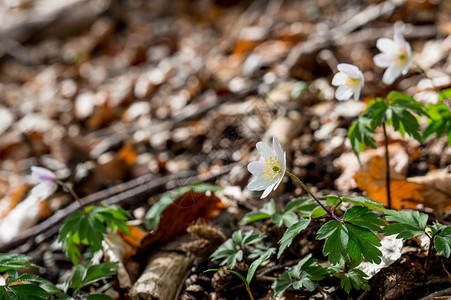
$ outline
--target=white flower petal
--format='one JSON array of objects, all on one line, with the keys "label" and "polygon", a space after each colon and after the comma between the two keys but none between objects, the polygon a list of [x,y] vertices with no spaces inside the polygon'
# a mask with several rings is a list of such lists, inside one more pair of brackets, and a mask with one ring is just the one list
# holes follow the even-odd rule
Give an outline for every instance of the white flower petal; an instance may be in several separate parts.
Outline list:
[{"label": "white flower petal", "polygon": [[338,87],[335,93],[337,100],[349,100],[351,97],[353,93],[353,89],[345,85],[342,85]]},{"label": "white flower petal", "polygon": [[[274,190],[276,190],[283,179],[284,176],[282,174],[277,180],[274,187]],[[283,174],[285,173],[280,173]]]},{"label": "white flower petal", "polygon": [[354,90],[354,100],[357,101],[358,101],[360,97],[361,88],[360,86],[358,87]]},{"label": "white flower petal", "polygon": [[360,78],[362,75],[361,71],[355,66],[351,64],[343,63],[341,63],[337,65],[337,69],[350,77],[354,79]]},{"label": "white flower petal", "polygon": [[408,44],[404,38],[404,37],[400,31],[395,28],[394,33],[394,41],[397,46],[403,49],[407,48],[406,47],[406,44]]},{"label": "white flower petal", "polygon": [[396,51],[398,48],[394,41],[390,39],[386,38],[379,38],[376,43],[376,47],[382,52],[389,54],[396,52]]},{"label": "white flower petal", "polygon": [[268,181],[270,180],[265,180],[265,176],[261,176],[256,179],[248,184],[248,189],[254,191],[260,191],[266,189],[268,185]]},{"label": "white flower petal", "polygon": [[248,164],[248,171],[254,175],[258,175],[256,176],[262,175],[264,174],[264,170],[263,170],[265,166],[265,162],[261,161],[256,161],[258,162],[252,162]]},{"label": "white flower petal", "polygon": [[31,168],[32,174],[31,174],[36,180],[40,182],[53,183],[56,181],[56,175],[51,171],[45,168],[40,167],[36,166],[32,166]]},{"label": "white flower petal", "polygon": [[332,85],[337,86],[345,84],[348,77],[349,76],[342,72],[339,72],[335,74],[332,80]]},{"label": "white flower petal", "polygon": [[279,141],[277,137],[274,136],[273,139],[273,149],[274,149],[278,160],[280,161],[282,159],[283,155],[283,149],[282,149]]},{"label": "white flower petal", "polygon": [[275,155],[274,151],[272,150],[270,146],[263,142],[258,142],[256,145],[257,148],[259,152],[263,157],[265,160],[269,160],[270,158],[271,157]]},{"label": "white flower petal", "polygon": [[384,72],[382,80],[384,84],[390,85],[400,76],[403,69],[402,67],[394,66],[389,66],[385,72]]},{"label": "white flower petal", "polygon": [[260,198],[261,199],[262,199],[269,195],[269,194],[272,190],[274,186],[274,184],[271,184],[271,185],[267,187]]},{"label": "white flower petal", "polygon": [[380,67],[385,68],[393,64],[393,56],[389,54],[383,53],[381,53],[374,56],[373,60],[376,65],[376,66]]},{"label": "white flower petal", "polygon": [[32,195],[41,200],[43,200],[47,198],[55,192],[57,188],[57,184],[54,184],[43,182],[33,187],[34,188],[30,191],[31,195]]}]

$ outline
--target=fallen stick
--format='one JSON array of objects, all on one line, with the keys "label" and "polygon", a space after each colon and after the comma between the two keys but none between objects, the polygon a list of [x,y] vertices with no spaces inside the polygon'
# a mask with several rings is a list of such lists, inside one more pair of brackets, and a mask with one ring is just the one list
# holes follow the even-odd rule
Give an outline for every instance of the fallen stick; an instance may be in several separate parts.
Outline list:
[{"label": "fallen stick", "polygon": [[[124,204],[130,201],[136,202],[143,199],[146,199],[152,195],[177,187],[181,179],[184,185],[188,185],[196,182],[211,180],[227,172],[235,165],[231,164],[221,168],[215,174],[198,175],[193,172],[186,172],[176,175],[167,176],[158,178],[153,178],[153,174],[147,174],[127,182],[92,194],[80,199],[86,206],[101,203],[105,205],[118,204]],[[0,252],[6,252],[16,248],[39,235],[48,231],[58,225],[69,215],[80,208],[78,204],[74,202],[65,208],[59,211],[49,218],[24,232],[24,233],[10,241],[0,246]]]},{"label": "fallen stick", "polygon": [[144,271],[135,283],[130,290],[129,295],[132,299],[143,299],[166,300],[176,299],[176,297],[179,293],[186,277],[187,277],[191,267],[192,261],[186,254],[182,253],[163,251],[159,251],[150,257],[148,264]]}]

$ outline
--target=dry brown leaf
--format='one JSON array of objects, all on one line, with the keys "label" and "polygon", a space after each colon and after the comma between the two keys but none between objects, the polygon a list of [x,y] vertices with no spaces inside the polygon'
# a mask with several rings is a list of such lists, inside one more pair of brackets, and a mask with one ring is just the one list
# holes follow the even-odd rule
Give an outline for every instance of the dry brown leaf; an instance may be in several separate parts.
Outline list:
[{"label": "dry brown leaf", "polygon": [[[354,175],[358,188],[366,192],[366,196],[385,205],[388,205],[386,190],[385,161],[382,157],[374,156],[369,162],[369,163],[363,166],[363,170]],[[391,208],[397,209],[408,208],[414,209],[418,204],[423,202],[423,198],[419,191],[424,185],[406,181],[403,176],[392,169],[391,172],[390,190],[391,196]]]},{"label": "dry brown leaf", "polygon": [[423,185],[423,188],[419,191],[424,199],[423,205],[431,207],[440,212],[444,211],[447,206],[448,208],[451,204],[451,173],[449,173],[445,170],[432,170],[426,176],[413,177],[406,179],[411,182]]},{"label": "dry brown leaf", "polygon": [[159,227],[153,232],[143,239],[138,252],[144,251],[157,243],[165,242],[186,231],[186,229],[190,224],[199,219],[210,220],[219,214],[225,207],[221,200],[212,193],[211,192],[201,193],[193,191],[189,191],[176,199],[176,200],[163,211],[161,218]]}]

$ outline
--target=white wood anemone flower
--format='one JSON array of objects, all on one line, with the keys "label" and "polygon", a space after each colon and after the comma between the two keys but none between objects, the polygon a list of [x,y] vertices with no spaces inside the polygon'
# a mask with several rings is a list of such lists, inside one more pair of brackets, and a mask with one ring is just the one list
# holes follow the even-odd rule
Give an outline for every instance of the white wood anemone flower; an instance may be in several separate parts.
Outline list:
[{"label": "white wood anemone flower", "polygon": [[404,38],[402,34],[395,27],[393,40],[388,38],[381,38],[377,40],[376,46],[382,53],[375,55],[373,59],[375,64],[379,67],[387,68],[383,75],[382,80],[384,84],[391,85],[401,74],[404,75],[407,73],[412,60],[411,46]]},{"label": "white wood anemone flower", "polygon": [[364,84],[364,78],[363,74],[358,67],[351,64],[343,63],[337,64],[338,73],[334,75],[331,84],[338,87],[335,93],[335,97],[339,100],[349,100],[354,94],[354,100],[357,101],[359,100],[361,89]]},{"label": "white wood anemone flower", "polygon": [[261,199],[265,198],[271,191],[276,190],[285,175],[286,169],[286,154],[283,150],[277,137],[273,137],[273,149],[267,144],[263,142],[258,142],[256,146],[260,154],[264,159],[265,161],[252,162],[248,164],[248,171],[257,177],[258,178],[248,184],[248,189],[254,191],[259,191],[264,190]]},{"label": "white wood anemone flower", "polygon": [[44,199],[51,195],[52,193],[56,191],[57,187],[56,176],[53,172],[45,168],[35,166],[31,166],[32,175],[31,173],[32,177],[40,183],[34,187],[31,191],[31,195],[32,195],[40,199]]}]

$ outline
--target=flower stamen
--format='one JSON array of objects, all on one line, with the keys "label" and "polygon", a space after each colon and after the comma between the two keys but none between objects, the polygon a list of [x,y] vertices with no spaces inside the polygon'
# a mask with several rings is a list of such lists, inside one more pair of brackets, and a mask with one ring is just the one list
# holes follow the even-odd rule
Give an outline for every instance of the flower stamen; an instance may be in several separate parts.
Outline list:
[{"label": "flower stamen", "polygon": [[276,155],[275,157],[270,157],[270,160],[265,160],[266,164],[264,169],[263,169],[265,176],[265,180],[269,180],[271,181],[278,176],[281,172],[281,165]]}]

